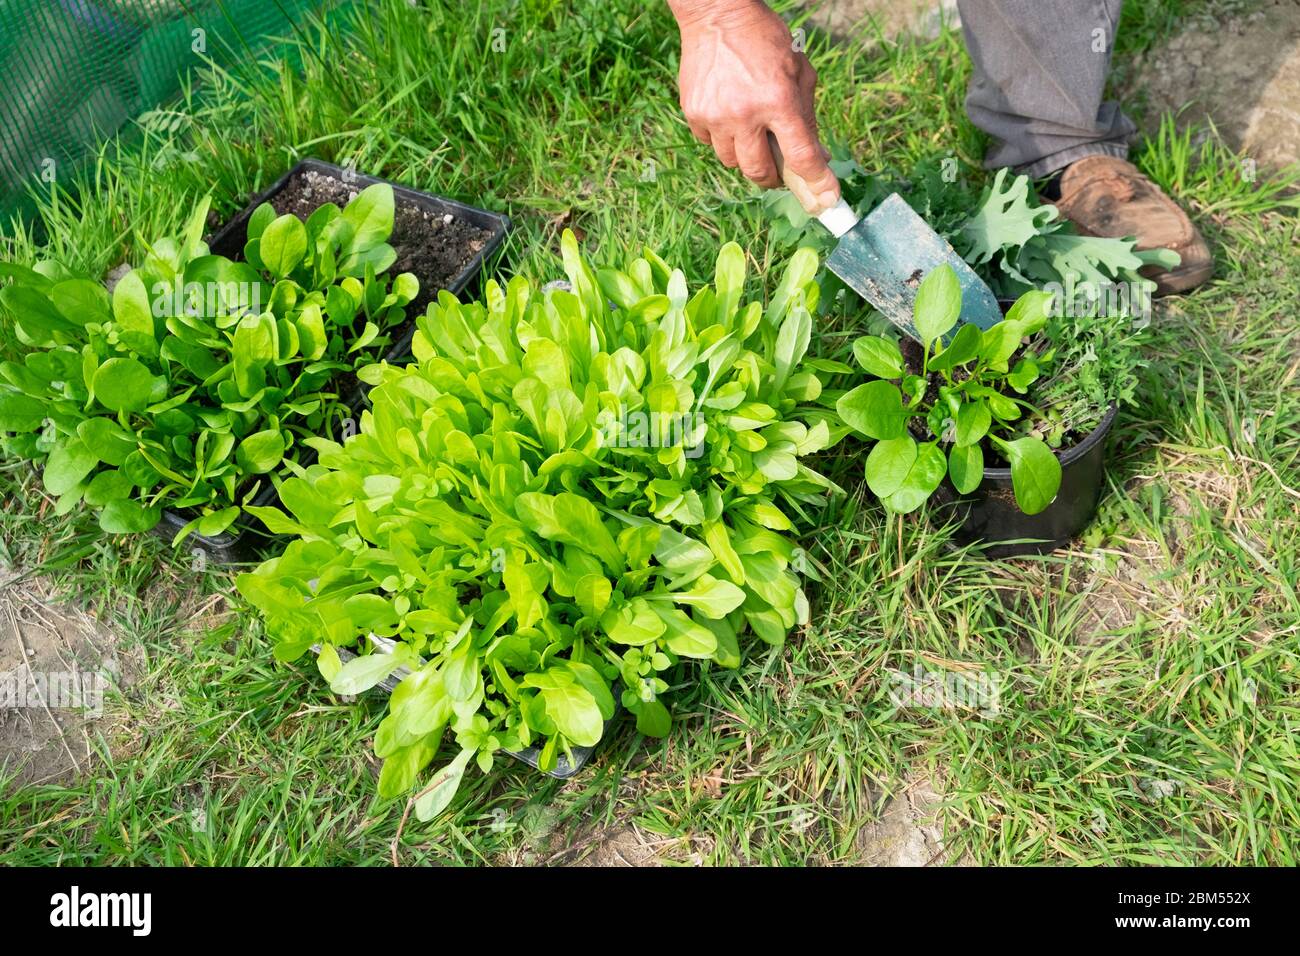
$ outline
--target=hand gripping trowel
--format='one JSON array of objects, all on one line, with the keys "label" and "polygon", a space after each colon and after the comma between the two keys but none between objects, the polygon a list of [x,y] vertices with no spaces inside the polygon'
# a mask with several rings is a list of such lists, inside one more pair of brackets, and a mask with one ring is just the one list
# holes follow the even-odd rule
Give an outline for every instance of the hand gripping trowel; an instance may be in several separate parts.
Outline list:
[{"label": "hand gripping trowel", "polygon": [[884,199],[866,218],[860,218],[842,197],[836,204],[826,207],[806,181],[785,166],[777,140],[769,133],[769,144],[781,178],[807,212],[815,217],[840,241],[827,260],[828,268],[908,335],[920,340],[912,321],[914,299],[921,280],[934,269],[946,263],[956,272],[963,293],[960,320],[986,330],[1004,317],[993,292],[949,244],[928,225],[897,192]]}]

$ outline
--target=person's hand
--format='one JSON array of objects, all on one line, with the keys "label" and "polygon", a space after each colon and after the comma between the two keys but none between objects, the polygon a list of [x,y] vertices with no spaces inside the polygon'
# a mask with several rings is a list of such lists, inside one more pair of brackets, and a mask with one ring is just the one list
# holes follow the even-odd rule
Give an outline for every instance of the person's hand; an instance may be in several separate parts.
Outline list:
[{"label": "person's hand", "polygon": [[768,130],[777,138],[786,166],[807,181],[825,208],[840,199],[839,183],[827,164],[828,156],[819,139],[812,105],[816,74],[804,53],[795,51],[791,33],[782,19],[762,3],[749,0],[691,2],[687,0],[669,0],[681,29],[680,102],[693,135],[712,147],[726,166],[739,169],[747,178],[764,187],[780,186],[780,179],[767,139]]}]

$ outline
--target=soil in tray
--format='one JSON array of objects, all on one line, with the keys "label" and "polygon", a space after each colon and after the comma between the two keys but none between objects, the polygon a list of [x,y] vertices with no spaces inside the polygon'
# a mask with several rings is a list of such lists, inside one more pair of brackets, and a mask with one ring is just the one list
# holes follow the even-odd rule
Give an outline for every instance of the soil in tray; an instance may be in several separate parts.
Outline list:
[{"label": "soil in tray", "polygon": [[[490,240],[491,233],[450,213],[440,214],[405,203],[399,194],[396,198],[394,229],[389,241],[397,253],[397,260],[387,273],[391,276],[404,272],[413,272],[420,281],[420,294],[407,308],[408,317],[421,316],[440,289],[449,285]],[[278,215],[292,213],[304,221],[320,206],[332,202],[341,209],[360,191],[353,185],[313,170],[304,170],[291,178],[282,190],[269,201]]]}]

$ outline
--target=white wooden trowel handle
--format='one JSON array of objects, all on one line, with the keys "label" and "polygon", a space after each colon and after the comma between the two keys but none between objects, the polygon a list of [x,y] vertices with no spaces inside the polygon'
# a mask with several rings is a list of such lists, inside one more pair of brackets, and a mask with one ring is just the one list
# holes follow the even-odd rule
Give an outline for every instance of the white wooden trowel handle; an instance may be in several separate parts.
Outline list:
[{"label": "white wooden trowel handle", "polygon": [[769,131],[767,135],[768,143],[779,174],[787,187],[807,212],[817,218],[838,239],[858,224],[859,218],[842,196],[833,204],[827,205],[813,189],[807,181],[786,166],[777,138]]}]

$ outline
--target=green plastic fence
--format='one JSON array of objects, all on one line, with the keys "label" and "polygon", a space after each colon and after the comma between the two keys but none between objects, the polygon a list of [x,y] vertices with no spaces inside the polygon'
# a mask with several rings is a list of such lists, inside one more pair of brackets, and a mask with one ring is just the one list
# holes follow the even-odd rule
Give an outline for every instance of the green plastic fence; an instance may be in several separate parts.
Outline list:
[{"label": "green plastic fence", "polygon": [[22,208],[30,186],[47,183],[84,159],[88,151],[142,113],[160,106],[178,92],[182,73],[211,59],[223,63],[264,50],[269,39],[288,36],[307,13],[331,5],[321,0],[0,0],[0,158],[0,221]]}]

